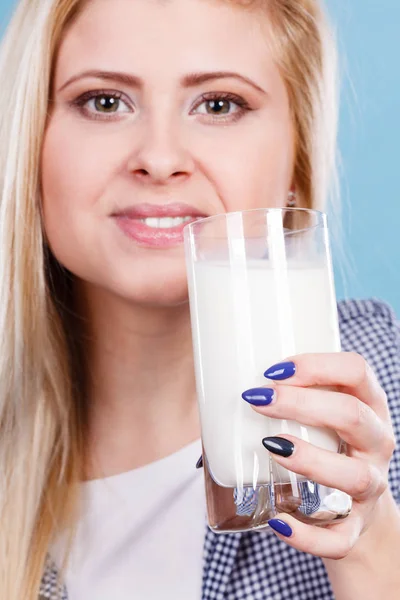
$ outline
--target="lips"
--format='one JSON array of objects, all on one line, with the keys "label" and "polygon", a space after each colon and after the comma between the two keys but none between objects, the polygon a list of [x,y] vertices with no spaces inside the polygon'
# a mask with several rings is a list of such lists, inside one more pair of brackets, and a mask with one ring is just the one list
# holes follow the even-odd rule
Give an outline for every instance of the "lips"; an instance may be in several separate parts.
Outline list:
[{"label": "lips", "polygon": [[[158,248],[164,248],[173,247],[183,243],[183,233],[184,227],[190,223],[207,216],[196,208],[186,204],[175,203],[162,205],[142,204],[124,208],[113,214],[112,217],[119,228],[126,236],[143,246]],[[166,218],[190,217],[183,223],[178,226],[157,228],[148,226],[143,220],[148,218],[157,219]]]},{"label": "lips", "polygon": [[148,204],[142,204],[121,209],[111,216],[124,216],[133,219],[143,219],[152,217],[156,217],[160,218],[165,217],[180,217],[191,216],[199,218],[200,217],[206,217],[207,215],[203,213],[195,207],[186,204],[176,203],[169,204],[158,205]]}]

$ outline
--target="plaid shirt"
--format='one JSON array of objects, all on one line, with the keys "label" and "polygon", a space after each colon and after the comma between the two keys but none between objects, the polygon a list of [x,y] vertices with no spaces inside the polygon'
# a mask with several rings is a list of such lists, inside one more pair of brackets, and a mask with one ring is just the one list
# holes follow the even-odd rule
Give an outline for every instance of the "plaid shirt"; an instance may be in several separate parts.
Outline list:
[{"label": "plaid shirt", "polygon": [[[202,600],[334,600],[333,592],[322,560],[309,554],[302,553],[288,546],[273,535],[260,532],[252,532],[220,535],[213,533],[207,526],[205,534]],[[400,442],[400,328],[391,309],[385,304],[377,300],[357,301],[341,301],[338,306],[342,345],[343,351],[355,351],[364,356],[374,370],[387,395],[396,437]],[[49,557],[42,582],[39,600],[68,600],[67,590],[58,581],[57,571]],[[400,444],[392,457],[389,476],[390,486],[395,499],[400,503]],[[132,597],[136,594],[133,588]]]}]

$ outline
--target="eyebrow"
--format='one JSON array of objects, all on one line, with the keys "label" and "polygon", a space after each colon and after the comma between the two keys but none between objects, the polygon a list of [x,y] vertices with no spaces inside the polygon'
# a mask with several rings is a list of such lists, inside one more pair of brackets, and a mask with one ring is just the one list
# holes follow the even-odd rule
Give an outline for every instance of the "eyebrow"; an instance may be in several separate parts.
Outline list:
[{"label": "eyebrow", "polygon": [[[139,77],[130,73],[98,70],[88,70],[73,76],[59,88],[58,92],[62,91],[72,83],[84,78],[94,78],[121,83],[122,84],[141,89],[144,87],[144,81]],[[219,79],[235,78],[251,86],[261,93],[265,94],[268,93],[252,80],[245,76],[235,72],[227,71],[217,71],[215,72],[207,72],[191,73],[186,75],[181,79],[180,83],[183,88],[192,88],[207,82]]]}]

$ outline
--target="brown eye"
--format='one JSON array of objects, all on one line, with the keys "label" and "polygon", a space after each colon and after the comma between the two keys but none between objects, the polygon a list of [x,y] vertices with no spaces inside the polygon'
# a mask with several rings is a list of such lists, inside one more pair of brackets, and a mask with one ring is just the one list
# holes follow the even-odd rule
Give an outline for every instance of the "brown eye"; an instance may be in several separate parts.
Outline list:
[{"label": "brown eye", "polygon": [[94,91],[94,90],[84,94],[72,103],[72,104],[77,106],[82,113],[90,118],[106,118],[108,115],[113,117],[118,115],[134,112],[128,100],[123,99],[121,92],[109,92],[98,90]]},{"label": "brown eye", "polygon": [[97,96],[94,100],[94,106],[96,111],[106,113],[113,113],[117,112],[120,105],[121,100],[115,97],[103,95],[104,96]]},{"label": "brown eye", "polygon": [[197,114],[211,117],[213,118],[208,120],[217,123],[223,123],[234,122],[238,120],[248,112],[252,110],[247,101],[238,95],[227,92],[212,92],[203,95],[193,110]]},{"label": "brown eye", "polygon": [[210,100],[206,101],[205,106],[206,104],[206,110],[208,114],[229,114],[232,102],[228,100],[222,99],[218,99],[216,100]]}]

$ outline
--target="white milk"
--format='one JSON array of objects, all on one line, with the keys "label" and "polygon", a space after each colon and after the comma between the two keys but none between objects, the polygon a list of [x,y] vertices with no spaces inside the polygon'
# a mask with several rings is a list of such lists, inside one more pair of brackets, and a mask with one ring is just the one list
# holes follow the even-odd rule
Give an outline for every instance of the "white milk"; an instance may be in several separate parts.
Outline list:
[{"label": "white milk", "polygon": [[[283,272],[273,271],[265,260],[255,260],[232,271],[228,264],[204,261],[195,263],[189,274],[197,386],[204,448],[212,476],[219,485],[226,487],[266,484],[270,482],[270,463],[269,454],[262,444],[263,437],[289,433],[322,448],[337,452],[340,441],[335,433],[324,429],[301,425],[292,421],[271,419],[258,414],[240,396],[246,389],[269,385],[263,374],[269,367],[291,355],[312,352],[340,352],[340,344],[334,288],[328,268],[293,265]],[[287,483],[304,479],[280,467],[274,474],[274,482]]]}]

